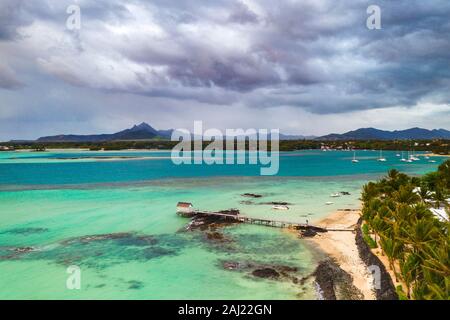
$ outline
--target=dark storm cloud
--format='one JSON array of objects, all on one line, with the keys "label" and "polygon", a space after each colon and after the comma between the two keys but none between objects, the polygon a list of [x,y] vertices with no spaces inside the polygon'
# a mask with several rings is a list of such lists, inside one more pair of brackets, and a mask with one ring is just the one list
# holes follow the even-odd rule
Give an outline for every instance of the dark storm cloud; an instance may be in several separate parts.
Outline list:
[{"label": "dark storm cloud", "polygon": [[[421,98],[435,94],[441,96],[443,102],[449,102],[448,95],[444,94],[448,81],[450,56],[449,25],[450,5],[443,1],[422,3],[418,1],[381,1],[383,30],[372,31],[365,28],[367,1],[341,2],[337,4],[330,1],[303,1],[298,3],[263,3],[265,14],[259,16],[243,4],[230,6],[227,20],[221,21],[222,25],[229,23],[251,23],[252,27],[242,30],[242,37],[250,37],[244,50],[221,51],[199,42],[182,39],[175,25],[170,29],[179,47],[178,58],[170,53],[166,55],[158,49],[145,49],[140,53],[133,52],[129,57],[141,56],[140,62],[154,63],[166,56],[173,60],[167,62],[167,76],[185,86],[219,87],[224,89],[247,92],[250,99],[255,89],[279,86],[295,91],[290,98],[273,96],[268,99],[274,105],[287,104],[305,108],[316,113],[343,112],[351,110],[416,104]],[[220,20],[220,15],[209,19],[194,10],[192,15],[200,18],[199,23]]]},{"label": "dark storm cloud", "polygon": [[[34,86],[24,80],[29,72],[29,79],[47,81],[50,77],[67,84],[68,92],[72,86],[110,94],[131,94],[153,99],[163,98],[177,105],[185,102],[191,106],[196,103],[223,107],[243,105],[247,108],[266,108],[281,107],[296,108],[315,114],[334,114],[398,106],[410,108],[426,103],[450,104],[450,2],[446,0],[409,0],[387,1],[350,0],[344,1],[320,0],[285,1],[253,0],[225,0],[211,1],[179,0],[134,0],[125,2],[117,0],[27,1],[7,0],[0,3],[0,56],[13,55],[0,69],[0,87],[17,90],[21,85]],[[74,3],[80,5],[82,14],[82,29],[72,33],[65,28],[66,7]],[[373,4],[381,6],[382,30],[366,29],[367,7]],[[17,75],[19,66],[24,74]]]}]

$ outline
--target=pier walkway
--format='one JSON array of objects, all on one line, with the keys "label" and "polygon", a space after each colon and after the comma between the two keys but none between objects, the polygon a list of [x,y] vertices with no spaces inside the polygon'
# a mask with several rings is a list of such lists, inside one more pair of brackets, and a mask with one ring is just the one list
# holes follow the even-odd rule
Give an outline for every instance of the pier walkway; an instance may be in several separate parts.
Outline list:
[{"label": "pier walkway", "polygon": [[194,210],[192,213],[193,216],[200,215],[212,216],[220,218],[225,219],[235,220],[243,223],[260,225],[277,228],[288,228],[298,230],[312,230],[317,232],[338,231],[354,231],[354,229],[340,229],[332,228],[334,229],[329,229],[315,225],[308,224],[304,223],[300,223],[284,221],[269,219],[265,219],[249,217],[239,214],[230,214],[218,212],[198,210]]}]

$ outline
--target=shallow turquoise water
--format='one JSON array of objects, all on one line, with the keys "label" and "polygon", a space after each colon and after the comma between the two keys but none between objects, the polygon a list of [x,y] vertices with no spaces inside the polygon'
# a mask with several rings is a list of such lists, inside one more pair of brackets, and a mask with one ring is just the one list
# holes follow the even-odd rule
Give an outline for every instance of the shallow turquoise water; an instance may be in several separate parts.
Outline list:
[{"label": "shallow turquoise water", "polygon": [[[284,265],[297,267],[296,277],[308,276],[314,270],[319,257],[299,239],[281,230],[249,225],[227,227],[222,231],[231,242],[224,244],[207,241],[203,233],[182,231],[188,221],[174,214],[177,201],[190,201],[198,208],[209,210],[239,208],[245,215],[297,222],[313,221],[337,209],[357,207],[360,188],[366,181],[377,178],[393,167],[405,172],[419,174],[433,170],[440,163],[429,163],[426,159],[410,164],[400,162],[394,153],[386,152],[387,163],[376,162],[378,152],[368,151],[359,153],[360,164],[351,164],[352,152],[334,152],[304,151],[281,153],[279,174],[274,177],[260,177],[258,167],[247,165],[218,166],[196,165],[174,166],[170,160],[168,152],[47,152],[43,153],[23,152],[0,152],[0,298],[33,298],[152,299],[313,299],[317,296],[311,282],[300,285],[287,281],[256,280],[247,270],[237,271],[223,270],[223,261],[245,262],[260,265]],[[66,286],[68,265],[78,265],[81,269],[81,290],[68,290]],[[289,211],[276,211],[263,202],[284,201],[291,203]],[[20,254],[13,251],[18,247],[33,247],[35,251]],[[253,199],[241,197],[246,192],[262,194],[263,198]],[[330,193],[348,191],[351,195],[330,199]],[[92,241],[82,240],[88,235],[111,235]],[[132,160],[121,157],[137,157]],[[108,157],[99,160],[97,156]]]}]

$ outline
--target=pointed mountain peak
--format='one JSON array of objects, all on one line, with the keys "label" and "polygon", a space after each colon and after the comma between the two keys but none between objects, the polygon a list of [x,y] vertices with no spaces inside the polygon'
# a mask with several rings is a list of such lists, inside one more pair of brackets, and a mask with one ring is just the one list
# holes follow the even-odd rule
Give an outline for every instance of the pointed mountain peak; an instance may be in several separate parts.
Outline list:
[{"label": "pointed mountain peak", "polygon": [[143,122],[137,125],[135,125],[129,130],[133,131],[137,131],[135,130],[142,131],[156,132],[156,130],[148,124],[145,122]]},{"label": "pointed mountain peak", "polygon": [[150,128],[153,129],[150,125],[145,122],[143,122],[138,125],[134,125],[135,128],[142,128],[140,129],[148,128],[146,129]]}]

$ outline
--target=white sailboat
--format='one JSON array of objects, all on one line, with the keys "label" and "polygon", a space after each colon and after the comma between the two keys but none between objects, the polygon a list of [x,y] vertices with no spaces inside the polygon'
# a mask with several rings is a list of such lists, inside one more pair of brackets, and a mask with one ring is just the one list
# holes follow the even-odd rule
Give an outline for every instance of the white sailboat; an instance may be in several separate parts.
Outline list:
[{"label": "white sailboat", "polygon": [[384,158],[382,154],[382,150],[380,148],[380,156],[377,160],[377,161],[382,162],[386,162],[387,161],[386,158]]},{"label": "white sailboat", "polygon": [[354,150],[354,153],[352,163],[357,163],[360,161],[356,159],[356,153]]},{"label": "white sailboat", "polygon": [[413,161],[419,161],[420,159],[419,158],[415,156],[415,154],[414,149],[411,154],[410,159]]},{"label": "white sailboat", "polygon": [[408,160],[407,158],[406,162],[411,163],[414,161],[411,159],[410,151],[408,151]]},{"label": "white sailboat", "polygon": [[404,154],[402,150],[401,156],[401,160],[400,161],[404,162],[408,161],[404,158]]}]

